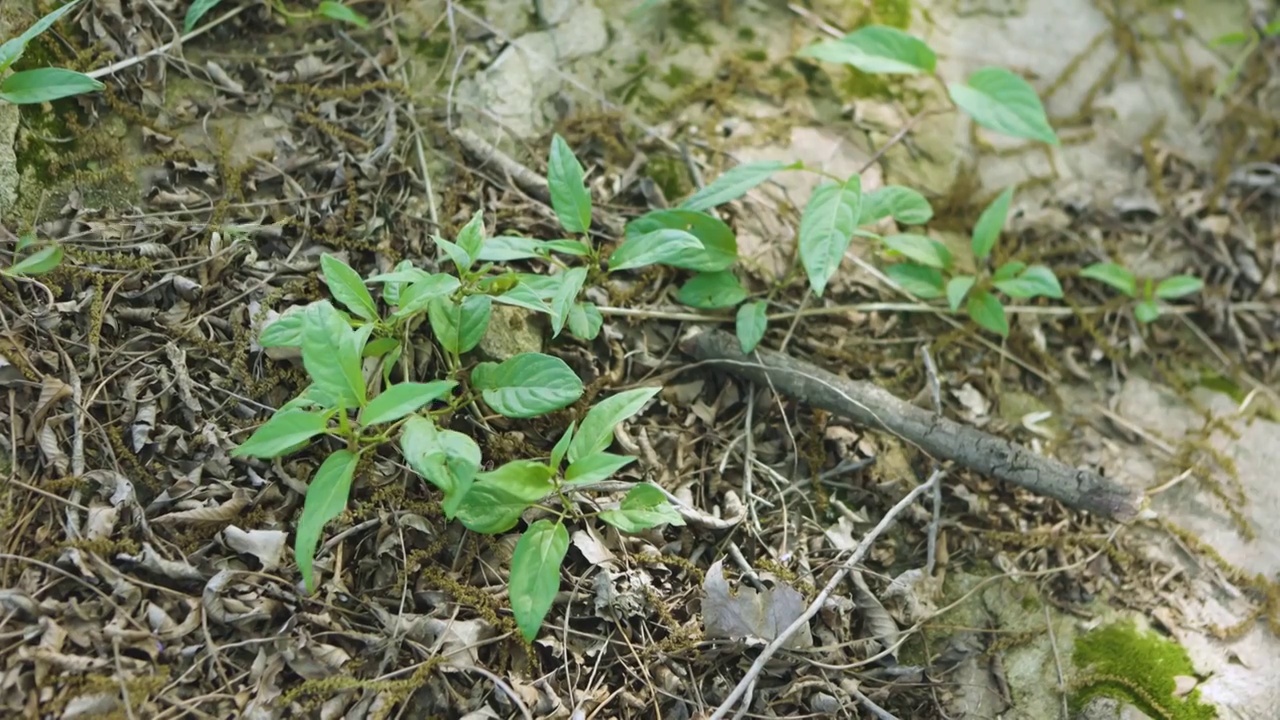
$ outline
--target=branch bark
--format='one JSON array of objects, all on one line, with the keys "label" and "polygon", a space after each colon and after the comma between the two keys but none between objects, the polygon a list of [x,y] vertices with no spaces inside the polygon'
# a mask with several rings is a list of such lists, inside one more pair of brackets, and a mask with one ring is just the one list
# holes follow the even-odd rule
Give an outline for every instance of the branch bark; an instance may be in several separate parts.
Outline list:
[{"label": "branch bark", "polygon": [[1143,495],[1088,470],[1076,469],[1035,453],[1022,446],[909,404],[872,383],[851,380],[778,352],[761,349],[754,351],[759,360],[743,354],[735,335],[716,330],[701,333],[683,342],[682,349],[687,353],[757,383],[769,383],[781,393],[847,418],[864,427],[886,431],[910,442],[935,459],[950,460],[963,467],[1057,500],[1072,508],[1123,521],[1134,519],[1141,509]]}]

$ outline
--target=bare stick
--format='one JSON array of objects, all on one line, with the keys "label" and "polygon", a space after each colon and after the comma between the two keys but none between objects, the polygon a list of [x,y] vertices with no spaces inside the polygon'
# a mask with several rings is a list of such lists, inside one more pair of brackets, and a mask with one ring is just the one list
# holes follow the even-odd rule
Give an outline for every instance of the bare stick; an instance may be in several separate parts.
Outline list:
[{"label": "bare stick", "polygon": [[743,678],[725,700],[717,708],[708,720],[722,720],[729,711],[751,688],[769,660],[797,632],[809,622],[821,609],[827,600],[866,554],[874,542],[910,504],[939,481],[944,472],[936,471],[925,483],[917,487],[888,511],[874,528],[863,537],[853,551],[802,615],[795,620],[761,651]]},{"label": "bare stick", "polygon": [[907,403],[872,383],[853,381],[777,352],[757,348],[756,359],[743,355],[733,334],[715,330],[705,331],[683,342],[683,350],[700,360],[720,366],[747,380],[772,383],[781,393],[848,418],[864,427],[883,430],[909,441],[937,460],[950,460],[966,468],[1059,501],[1072,508],[1123,521],[1134,519],[1141,510],[1141,494],[1088,470],[1073,469],[1053,459],[1043,457],[1019,445]]}]

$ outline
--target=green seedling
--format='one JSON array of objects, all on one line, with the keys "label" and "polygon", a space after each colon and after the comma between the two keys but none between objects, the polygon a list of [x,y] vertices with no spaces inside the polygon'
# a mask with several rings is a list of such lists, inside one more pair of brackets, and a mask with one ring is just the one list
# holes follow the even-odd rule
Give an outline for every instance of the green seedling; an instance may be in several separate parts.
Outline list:
[{"label": "green seedling", "polygon": [[[0,101],[16,105],[43,103],[81,94],[100,91],[104,88],[103,84],[85,74],[62,68],[47,67],[15,72],[0,80]],[[28,44],[38,36],[48,30],[78,4],[79,0],[73,0],[67,4],[47,14],[18,36],[0,44],[0,77],[22,57]]]},{"label": "green seedling", "polygon": [[[348,6],[334,0],[324,0],[317,5],[314,10],[298,12],[290,10],[282,0],[270,0],[271,7],[284,18],[295,20],[306,20],[316,18],[324,18],[349,24],[362,29],[369,27],[368,20],[362,14]],[[188,8],[184,21],[184,33],[190,33],[204,16],[219,5],[223,0],[195,0]]]},{"label": "green seedling", "polygon": [[[0,275],[21,278],[28,278],[46,274],[51,272],[59,266],[63,258],[63,252],[60,246],[52,244],[37,248],[34,235],[27,234],[19,237],[15,250],[15,262],[7,268],[0,268]],[[20,259],[16,256],[29,250]]]},{"label": "green seedling", "polygon": [[1133,301],[1134,317],[1141,323],[1151,323],[1161,315],[1164,307],[1160,301],[1174,300],[1194,294],[1203,289],[1203,280],[1189,275],[1174,275],[1159,281],[1149,278],[1142,279],[1139,292],[1140,281],[1131,271],[1115,262],[1094,263],[1082,269],[1080,276],[1103,283],[1119,291]]}]

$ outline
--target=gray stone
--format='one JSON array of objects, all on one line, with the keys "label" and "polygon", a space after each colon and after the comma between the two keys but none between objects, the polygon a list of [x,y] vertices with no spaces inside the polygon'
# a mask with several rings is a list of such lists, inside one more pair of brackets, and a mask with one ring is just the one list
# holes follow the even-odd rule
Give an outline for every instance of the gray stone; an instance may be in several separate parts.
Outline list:
[{"label": "gray stone", "polygon": [[526,309],[502,304],[494,304],[489,327],[477,347],[478,352],[489,360],[501,361],[520,353],[531,352],[540,352],[543,348],[545,333],[543,318]]},{"label": "gray stone", "polygon": [[[19,179],[16,154],[14,145],[19,123],[19,110],[17,106],[0,101],[0,223],[6,222],[11,208],[16,201]],[[11,16],[9,3],[5,3],[4,8],[0,8],[0,43],[19,33]],[[7,72],[0,75],[4,78]]]}]

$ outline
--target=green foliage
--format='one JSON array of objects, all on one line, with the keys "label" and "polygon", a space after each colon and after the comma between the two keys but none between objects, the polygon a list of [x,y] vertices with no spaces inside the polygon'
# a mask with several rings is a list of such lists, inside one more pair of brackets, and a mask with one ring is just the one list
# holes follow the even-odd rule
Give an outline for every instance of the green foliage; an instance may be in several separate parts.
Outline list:
[{"label": "green foliage", "polygon": [[[269,4],[278,14],[287,19],[309,19],[318,17],[345,23],[364,29],[369,26],[368,20],[360,13],[348,6],[334,0],[322,0],[313,11],[295,12],[291,11],[284,5],[283,0],[270,0]],[[193,0],[186,13],[183,25],[183,33],[190,33],[206,15],[220,4],[223,0]]]},{"label": "green foliage", "polygon": [[847,64],[863,72],[871,74],[910,74],[933,73],[936,66],[936,54],[924,42],[896,28],[884,26],[870,25],[855,31],[840,39],[820,42],[803,49],[798,55],[828,62]]},{"label": "green foliage", "polygon": [[552,204],[561,225],[568,233],[587,234],[591,223],[592,202],[585,185],[583,168],[563,138],[558,134],[553,137],[548,164],[548,182]]},{"label": "green foliage", "polygon": [[[9,268],[0,268],[0,276],[6,276],[18,278],[30,278],[46,274],[53,271],[60,265],[63,258],[63,251],[58,245],[46,245],[35,250],[18,259]],[[15,250],[17,254],[36,246],[36,241],[34,235],[28,234],[19,238]]]},{"label": "green foliage", "polygon": [[1198,688],[1185,693],[1179,691],[1178,676],[1196,677],[1197,672],[1186,651],[1176,643],[1150,631],[1141,631],[1130,622],[1107,625],[1082,635],[1076,640],[1071,659],[1075,667],[1080,671],[1070,702],[1074,714],[1096,696],[1110,697],[1131,703],[1148,715],[1173,720],[1209,720],[1218,716],[1213,706],[1203,702]]},{"label": "green foliage", "polygon": [[[37,104],[102,90],[105,86],[98,81],[82,73],[60,68],[38,68],[10,74],[0,82],[0,101],[12,104]],[[2,74],[23,56],[27,45],[38,36],[49,29],[78,4],[79,0],[73,0],[42,17],[15,38],[8,39],[0,45],[0,74]],[[26,275],[39,274],[28,271],[16,273],[11,269],[10,273]]]},{"label": "green foliage", "polygon": [[751,353],[763,338],[767,328],[767,301],[753,301],[740,306],[736,318],[736,334],[743,353]]},{"label": "green foliage", "polygon": [[801,215],[798,244],[800,257],[815,295],[821,296],[827,283],[837,270],[849,246],[861,212],[862,198],[860,176],[854,175],[842,183],[826,183],[815,189]]},{"label": "green foliage", "polygon": [[1139,292],[1139,280],[1133,272],[1118,264],[1109,262],[1091,264],[1081,270],[1080,276],[1103,283],[1120,292],[1133,301],[1134,318],[1143,324],[1155,321],[1162,313],[1161,300],[1173,300],[1197,293],[1203,289],[1203,281],[1193,276],[1185,275],[1174,275],[1157,282],[1152,279],[1143,279],[1141,292]]}]

